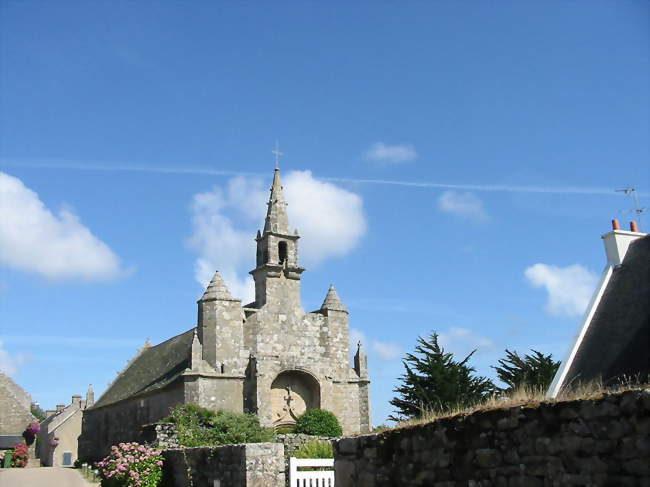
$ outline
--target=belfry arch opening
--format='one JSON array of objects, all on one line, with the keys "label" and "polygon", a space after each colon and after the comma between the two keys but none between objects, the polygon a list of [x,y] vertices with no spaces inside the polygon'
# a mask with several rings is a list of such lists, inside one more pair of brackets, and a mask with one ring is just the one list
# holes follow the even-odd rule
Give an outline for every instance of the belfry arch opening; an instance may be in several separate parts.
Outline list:
[{"label": "belfry arch opening", "polygon": [[298,417],[309,409],[320,408],[320,385],[316,379],[308,373],[297,370],[289,370],[281,373],[276,377],[271,386],[271,395],[272,417],[274,428],[294,425]]},{"label": "belfry arch opening", "polygon": [[281,240],[278,244],[278,248],[279,264],[284,265],[287,260],[288,255],[287,242]]}]

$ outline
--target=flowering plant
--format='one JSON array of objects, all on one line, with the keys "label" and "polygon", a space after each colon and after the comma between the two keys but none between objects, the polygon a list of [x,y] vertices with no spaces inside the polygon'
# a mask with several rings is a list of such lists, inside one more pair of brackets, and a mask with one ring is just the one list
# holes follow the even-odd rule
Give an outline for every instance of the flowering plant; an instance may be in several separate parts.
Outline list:
[{"label": "flowering plant", "polygon": [[156,487],[161,479],[163,459],[160,452],[134,442],[130,443],[121,443],[116,446],[111,446],[111,454],[96,464],[102,479],[102,486],[139,487]]},{"label": "flowering plant", "polygon": [[37,435],[39,432],[41,427],[39,423],[37,422],[32,422],[26,427],[26,432],[32,435]]},{"label": "flowering plant", "polygon": [[17,468],[23,468],[27,466],[29,454],[28,447],[26,444],[20,444],[15,445],[14,449],[11,462],[11,466]]}]

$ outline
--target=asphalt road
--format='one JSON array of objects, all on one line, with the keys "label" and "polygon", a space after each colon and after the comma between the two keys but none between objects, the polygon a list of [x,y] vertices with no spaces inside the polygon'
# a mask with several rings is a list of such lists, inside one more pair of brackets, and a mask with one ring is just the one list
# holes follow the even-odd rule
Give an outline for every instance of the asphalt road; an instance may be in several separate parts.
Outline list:
[{"label": "asphalt road", "polygon": [[86,482],[79,471],[70,468],[50,467],[36,467],[32,468],[22,468],[0,469],[0,487],[90,487],[99,485]]}]

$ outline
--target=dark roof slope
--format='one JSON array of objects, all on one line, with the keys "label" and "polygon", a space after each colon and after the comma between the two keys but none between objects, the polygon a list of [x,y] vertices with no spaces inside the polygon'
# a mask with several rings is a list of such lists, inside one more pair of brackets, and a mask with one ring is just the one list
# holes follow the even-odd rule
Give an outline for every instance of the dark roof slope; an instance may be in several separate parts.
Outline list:
[{"label": "dark roof slope", "polygon": [[98,408],[130,398],[146,394],[165,387],[179,377],[185,369],[190,366],[191,348],[193,337],[194,328],[157,345],[143,350],[119,375],[92,408]]},{"label": "dark roof slope", "polygon": [[600,378],[607,383],[623,376],[638,377],[642,380],[647,380],[650,370],[650,234],[632,242],[621,265],[614,268],[612,275],[576,355],[567,373],[564,384],[571,384],[577,381],[584,382]]}]

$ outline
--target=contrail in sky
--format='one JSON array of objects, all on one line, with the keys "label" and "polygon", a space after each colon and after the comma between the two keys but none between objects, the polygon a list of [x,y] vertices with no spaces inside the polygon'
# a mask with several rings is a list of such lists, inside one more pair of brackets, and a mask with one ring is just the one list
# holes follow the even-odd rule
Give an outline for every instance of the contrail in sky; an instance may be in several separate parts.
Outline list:
[{"label": "contrail in sky", "polygon": [[[561,194],[598,195],[617,195],[613,189],[594,187],[569,187],[535,186],[492,184],[462,184],[435,182],[375,179],[328,177],[315,175],[316,178],[326,181],[357,184],[388,185],[423,188],[452,189],[474,191]],[[221,170],[199,167],[172,167],[125,165],[90,165],[61,162],[28,162],[14,163],[3,161],[2,165],[14,167],[26,167],[48,169],[64,169],[90,171],[113,171],[136,172],[167,174],[178,174],[226,176],[266,177],[266,174],[231,170]],[[638,196],[648,196],[650,193],[638,192]]]}]

